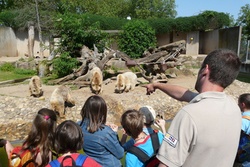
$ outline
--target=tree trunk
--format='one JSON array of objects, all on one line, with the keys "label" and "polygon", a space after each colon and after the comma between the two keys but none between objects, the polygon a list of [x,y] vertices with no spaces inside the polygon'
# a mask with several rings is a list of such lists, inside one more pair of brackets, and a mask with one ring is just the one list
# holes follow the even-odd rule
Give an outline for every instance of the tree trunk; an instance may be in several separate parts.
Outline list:
[{"label": "tree trunk", "polygon": [[44,43],[42,37],[42,32],[40,24],[40,19],[38,7],[38,3],[37,0],[35,0],[36,8],[36,13],[37,23],[38,29],[38,33],[40,44],[40,57],[44,57]]},{"label": "tree trunk", "polygon": [[30,21],[29,23],[28,21],[28,54],[30,58],[33,58],[34,56],[34,40],[35,34],[34,27],[34,23]]}]

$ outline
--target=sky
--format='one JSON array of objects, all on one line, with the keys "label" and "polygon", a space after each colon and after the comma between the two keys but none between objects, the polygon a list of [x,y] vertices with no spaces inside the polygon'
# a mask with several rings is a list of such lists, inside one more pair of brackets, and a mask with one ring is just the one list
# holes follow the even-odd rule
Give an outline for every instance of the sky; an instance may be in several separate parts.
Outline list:
[{"label": "sky", "polygon": [[234,19],[236,20],[240,11],[241,7],[247,5],[245,4],[250,4],[250,0],[175,0],[177,15],[177,17],[181,17],[198,15],[204,11],[209,10],[219,12],[230,13],[228,14],[233,15]]}]

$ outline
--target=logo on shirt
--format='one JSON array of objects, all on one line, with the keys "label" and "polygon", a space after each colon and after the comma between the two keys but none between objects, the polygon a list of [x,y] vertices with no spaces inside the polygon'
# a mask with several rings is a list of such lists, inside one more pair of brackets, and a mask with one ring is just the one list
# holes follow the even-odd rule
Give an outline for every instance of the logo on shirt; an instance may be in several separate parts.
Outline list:
[{"label": "logo on shirt", "polygon": [[167,132],[164,138],[164,139],[170,146],[175,147],[176,147],[177,142],[178,140],[173,136],[168,133]]}]

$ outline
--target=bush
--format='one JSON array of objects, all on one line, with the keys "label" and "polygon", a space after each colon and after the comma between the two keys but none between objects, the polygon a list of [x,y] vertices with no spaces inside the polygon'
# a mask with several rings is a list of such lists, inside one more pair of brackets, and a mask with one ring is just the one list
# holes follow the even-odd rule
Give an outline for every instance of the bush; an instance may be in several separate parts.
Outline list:
[{"label": "bush", "polygon": [[37,75],[37,71],[28,69],[23,69],[15,68],[14,71],[15,74],[24,75]]},{"label": "bush", "polygon": [[53,69],[52,73],[56,74],[58,77],[62,77],[67,75],[73,72],[73,69],[77,68],[78,60],[77,62],[76,58],[71,58],[69,54],[69,52],[65,52],[61,54],[60,57],[57,58],[53,60],[52,65],[53,63]]},{"label": "bush", "polygon": [[59,48],[61,53],[65,52],[69,52],[70,56],[75,57],[81,56],[80,55],[80,51],[83,45],[87,46],[88,48],[93,49],[94,43],[100,52],[104,47],[106,42],[107,35],[108,34],[100,30],[100,24],[101,23],[97,22],[92,23],[87,15],[73,14],[67,13],[62,15],[58,15],[58,20],[55,25],[56,30],[60,37],[60,44]]},{"label": "bush", "polygon": [[8,63],[4,63],[4,64],[0,66],[0,71],[10,72],[14,71],[15,67],[13,64],[6,62]]},{"label": "bush", "polygon": [[132,21],[125,24],[123,28],[123,32],[120,35],[118,42],[119,49],[128,55],[132,58],[137,58],[141,57],[142,53],[150,47],[154,47],[156,46],[156,42],[155,31],[150,27],[148,23],[142,21],[136,20],[138,21]]}]

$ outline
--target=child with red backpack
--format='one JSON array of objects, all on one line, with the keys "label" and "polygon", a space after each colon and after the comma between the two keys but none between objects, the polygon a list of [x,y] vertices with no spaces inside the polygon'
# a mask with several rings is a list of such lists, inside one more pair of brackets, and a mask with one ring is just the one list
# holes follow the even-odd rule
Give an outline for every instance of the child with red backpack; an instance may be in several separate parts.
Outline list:
[{"label": "child with red backpack", "polygon": [[121,124],[124,129],[127,135],[131,136],[134,140],[134,145],[127,150],[126,159],[125,164],[126,162],[126,167],[147,167],[158,166],[159,162],[160,162],[156,157],[160,144],[161,144],[164,137],[163,133],[159,133],[159,132],[155,130],[154,132],[149,135],[147,135],[144,131],[143,133],[144,121],[144,117],[142,112],[135,110],[128,110],[122,115],[121,120]]},{"label": "child with red backpack", "polygon": [[0,141],[0,146],[4,146],[9,159],[9,167],[44,167],[48,162],[52,160],[52,151],[49,149],[52,147],[53,137],[56,127],[56,123],[57,119],[56,115],[54,111],[46,108],[41,108],[38,112],[33,121],[33,123],[31,129],[23,143],[22,146],[19,146],[13,147],[9,141],[2,139]]},{"label": "child with red backpack", "polygon": [[59,154],[61,154],[61,156],[57,159],[50,162],[46,167],[65,167],[63,166],[72,167],[101,167],[101,165],[99,164],[94,160],[88,156],[80,154],[76,151],[82,149],[83,141],[83,134],[81,129],[79,125],[74,122],[70,120],[66,120],[59,125],[58,126],[55,133],[54,146],[55,151]]}]

